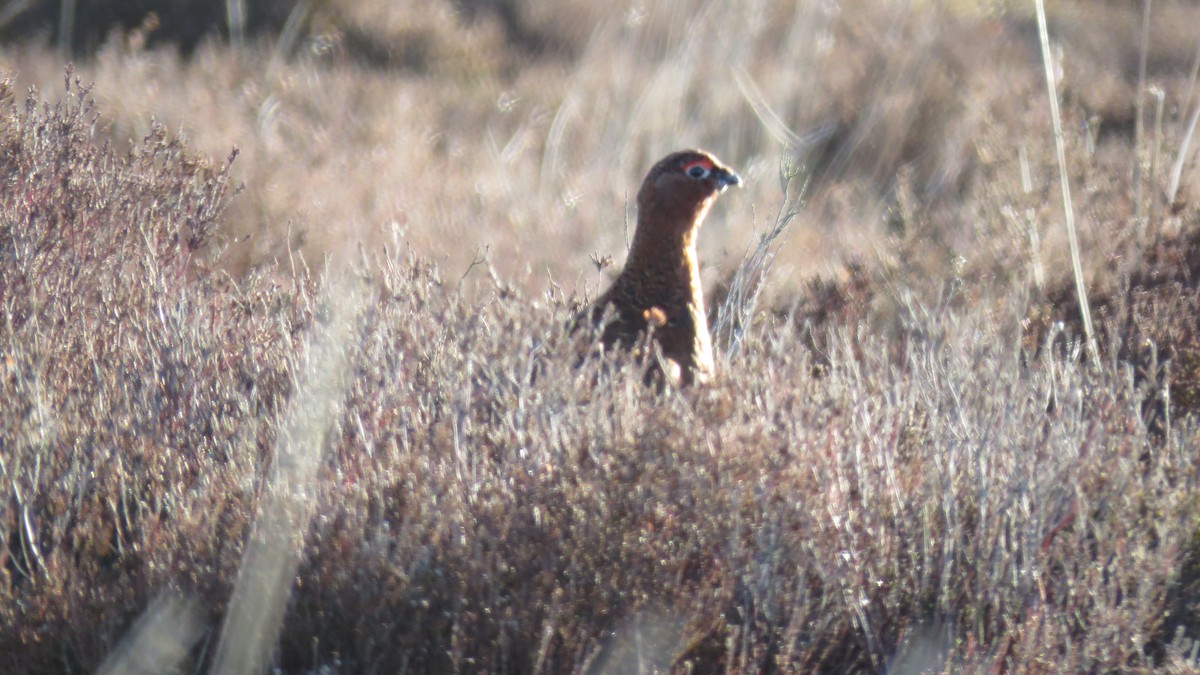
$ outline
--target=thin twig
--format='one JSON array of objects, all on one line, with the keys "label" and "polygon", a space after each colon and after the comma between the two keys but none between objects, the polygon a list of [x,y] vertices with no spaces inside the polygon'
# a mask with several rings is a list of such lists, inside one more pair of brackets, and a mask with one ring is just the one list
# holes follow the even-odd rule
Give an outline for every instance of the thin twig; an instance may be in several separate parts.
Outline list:
[{"label": "thin twig", "polygon": [[747,252],[734,274],[724,301],[718,309],[712,332],[718,342],[724,345],[726,355],[731,358],[739,352],[745,330],[749,326],[765,281],[771,269],[788,227],[799,211],[806,184],[802,182],[799,194],[794,197],[790,192],[792,183],[803,171],[788,155],[782,163],[780,176],[783,198],[772,228],[761,236],[754,250]]}]

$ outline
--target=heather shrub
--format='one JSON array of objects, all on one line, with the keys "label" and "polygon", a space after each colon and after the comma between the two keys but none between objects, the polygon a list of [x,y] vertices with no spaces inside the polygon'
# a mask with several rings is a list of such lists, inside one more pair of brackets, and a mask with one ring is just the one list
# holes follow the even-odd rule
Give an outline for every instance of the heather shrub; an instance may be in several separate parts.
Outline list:
[{"label": "heather shrub", "polygon": [[[750,313],[736,342],[722,338],[719,383],[709,388],[655,393],[619,355],[583,359],[589,338],[563,330],[579,304],[558,292],[532,293],[487,270],[456,280],[408,250],[402,231],[347,277],[298,265],[237,281],[213,268],[209,243],[229,195],[228,164],[213,165],[158,131],[126,153],[95,143],[96,114],[87,93],[69,80],[63,103],[17,105],[5,88],[0,241],[5,319],[0,387],[3,488],[0,648],[4,669],[24,672],[114,669],[159,655],[158,670],[202,671],[219,659],[240,610],[264,639],[267,664],[284,672],[590,672],[1103,671],[1191,665],[1186,601],[1174,589],[1194,538],[1195,422],[1184,415],[1165,428],[1143,404],[1162,388],[1112,351],[1097,370],[1087,365],[1071,332],[1055,328],[1023,344],[1028,298],[987,293],[982,279],[951,279],[935,305],[897,281],[816,284],[787,311]],[[273,546],[296,558],[275,625],[257,625],[233,594],[257,560],[246,550]],[[889,330],[871,331],[869,297],[888,301]],[[297,520],[273,520],[265,506],[281,499],[300,506]],[[175,648],[138,653],[152,624]],[[299,461],[316,461],[310,482],[283,482]]]},{"label": "heather shrub", "polygon": [[[883,669],[923,646],[936,652],[936,668],[1064,668],[1075,671],[1148,666],[1177,562],[1187,544],[1187,490],[1178,478],[1193,471],[1185,455],[1151,445],[1127,368],[1088,373],[1063,343],[1034,368],[1022,363],[1016,344],[995,338],[995,326],[977,317],[926,314],[914,307],[900,360],[872,338],[858,342],[839,328],[830,335],[830,363],[817,379],[796,332],[782,327],[759,328],[716,389],[656,399],[628,376],[581,388],[579,375],[553,356],[562,345],[529,338],[554,325],[518,302],[436,311],[437,322],[404,322],[423,302],[412,291],[383,302],[367,325],[359,377],[382,395],[349,403],[350,420],[314,528],[302,583],[293,598],[294,669],[310,669],[339,657],[347,670],[409,663],[422,670],[560,671],[675,667],[737,672]],[[427,344],[426,356],[405,367],[410,344]],[[363,637],[390,620],[399,628],[367,643]],[[319,639],[330,651],[316,661],[304,647]],[[524,380],[541,357],[550,361],[534,382]]]},{"label": "heather shrub", "polygon": [[68,76],[66,97],[52,108],[31,98],[17,104],[8,78],[0,85],[3,189],[0,196],[0,297],[3,309],[0,439],[4,473],[2,600],[4,669],[92,669],[153,595],[172,588],[203,596],[218,592],[236,567],[240,536],[277,413],[289,387],[287,362],[293,337],[305,320],[297,291],[264,282],[236,287],[212,271],[201,257],[228,192],[227,167],[193,156],[159,129],[126,154],[95,144],[96,113],[87,92]]}]

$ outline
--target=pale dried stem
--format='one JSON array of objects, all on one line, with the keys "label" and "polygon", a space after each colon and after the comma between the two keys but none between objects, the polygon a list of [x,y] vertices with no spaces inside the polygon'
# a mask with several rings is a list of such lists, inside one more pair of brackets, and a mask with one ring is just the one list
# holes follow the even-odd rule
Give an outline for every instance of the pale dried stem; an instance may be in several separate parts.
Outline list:
[{"label": "pale dried stem", "polygon": [[1080,312],[1090,359],[1094,367],[1099,368],[1100,364],[1096,346],[1092,321],[1086,291],[1077,237],[1066,162],[1065,144],[1049,41],[1044,4],[1043,0],[1035,0],[1039,32],[1052,119],[1059,170],[1065,221]]}]

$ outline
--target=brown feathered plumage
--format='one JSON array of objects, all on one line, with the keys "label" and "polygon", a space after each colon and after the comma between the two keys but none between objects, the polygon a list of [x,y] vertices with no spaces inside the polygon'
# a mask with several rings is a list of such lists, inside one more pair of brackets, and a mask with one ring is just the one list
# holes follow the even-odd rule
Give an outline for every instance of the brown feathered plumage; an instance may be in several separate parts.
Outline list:
[{"label": "brown feathered plumage", "polygon": [[603,331],[602,340],[605,346],[632,347],[649,329],[671,371],[666,377],[683,385],[706,381],[713,375],[714,363],[696,252],[696,238],[701,225],[717,196],[728,186],[741,184],[740,177],[713,156],[700,150],[686,150],[671,154],[657,163],[648,173],[637,195],[637,224],[625,267],[609,289],[597,300],[592,310],[592,321],[600,321],[611,304],[616,313]]}]

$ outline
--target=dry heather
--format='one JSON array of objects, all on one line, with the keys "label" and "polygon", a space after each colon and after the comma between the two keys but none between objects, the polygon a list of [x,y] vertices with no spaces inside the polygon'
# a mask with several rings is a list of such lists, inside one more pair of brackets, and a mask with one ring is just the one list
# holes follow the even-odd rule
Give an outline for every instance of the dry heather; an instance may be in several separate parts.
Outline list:
[{"label": "dry heather", "polygon": [[[264,38],[240,51],[201,41],[188,57],[119,33],[79,66],[100,104],[35,43],[4,46],[0,60],[17,73],[0,84],[0,672],[198,672],[266,665],[284,672],[1200,672],[1200,545],[1197,541],[1200,232],[1189,192],[1167,208],[1164,165],[1183,153],[1191,46],[1170,30],[1196,11],[1164,1],[1148,72],[1170,101],[1159,160],[1132,147],[1127,110],[1138,18],[1116,4],[1064,5],[1052,19],[1062,53],[1068,147],[1103,353],[1097,368],[1083,358],[1057,230],[1053,157],[1028,16],[883,3],[695,3],[602,9],[582,0],[539,12],[526,2],[463,3],[473,11],[384,19],[383,3],[320,3],[307,40],[335,36],[328,49],[288,55]],[[639,369],[577,360],[588,337],[564,330],[582,303],[540,273],[573,280],[591,251],[621,253],[619,204],[653,157],[693,142],[721,149],[751,185],[706,228],[701,256],[724,263],[716,294],[717,383],[685,393],[644,388]],[[1078,69],[1098,48],[1088,27],[1114,36],[1106,100]],[[392,62],[369,47],[407,29],[427,38]],[[1154,216],[1140,233],[1131,176],[1138,155]],[[743,258],[744,243],[774,222],[791,228]],[[595,32],[581,35],[570,10],[593,11]],[[149,121],[155,116],[183,129],[183,140]],[[829,279],[805,276],[822,256]],[[16,82],[44,84],[25,100]],[[283,594],[252,595],[278,582]]]}]

